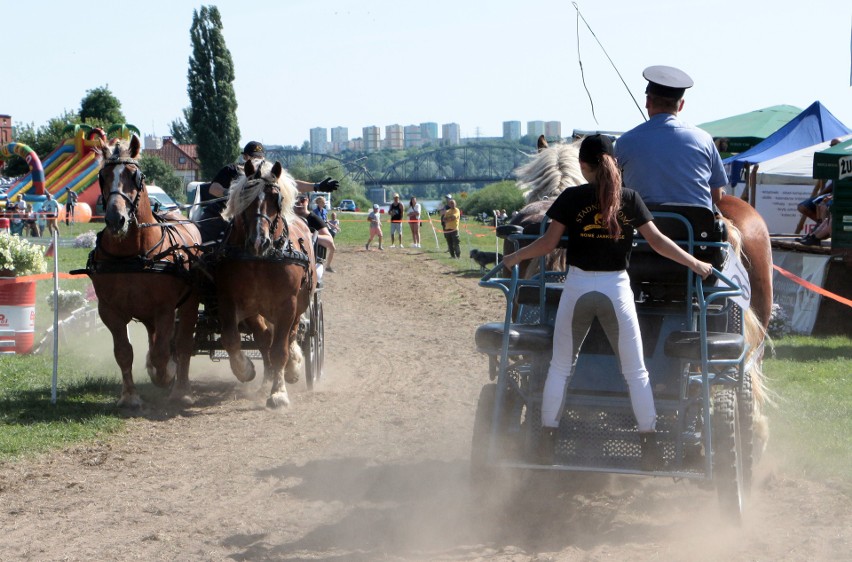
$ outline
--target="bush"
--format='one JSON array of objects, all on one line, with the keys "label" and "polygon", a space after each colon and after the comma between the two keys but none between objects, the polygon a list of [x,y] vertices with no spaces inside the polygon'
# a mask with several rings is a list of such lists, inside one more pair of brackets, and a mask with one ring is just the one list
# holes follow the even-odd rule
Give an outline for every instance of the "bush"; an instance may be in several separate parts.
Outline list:
[{"label": "bush", "polygon": [[87,248],[91,249],[95,248],[97,237],[96,231],[87,231],[77,236],[74,241],[73,246],[76,248]]},{"label": "bush", "polygon": [[514,181],[502,181],[485,187],[460,200],[463,213],[467,215],[474,215],[485,213],[492,217],[492,210],[506,210],[509,215],[523,207],[524,201],[522,193],[518,190]]},{"label": "bush", "polygon": [[[65,315],[79,308],[83,307],[86,303],[86,299],[80,291],[70,290],[69,291],[59,290],[58,297],[58,302],[60,315]],[[54,292],[53,291],[46,297],[46,301],[50,309],[53,310],[54,304]]]},{"label": "bush", "polygon": [[34,245],[19,236],[13,236],[7,233],[0,233],[0,276],[23,276],[42,273],[46,272],[47,266],[44,256],[44,249],[39,245]]}]

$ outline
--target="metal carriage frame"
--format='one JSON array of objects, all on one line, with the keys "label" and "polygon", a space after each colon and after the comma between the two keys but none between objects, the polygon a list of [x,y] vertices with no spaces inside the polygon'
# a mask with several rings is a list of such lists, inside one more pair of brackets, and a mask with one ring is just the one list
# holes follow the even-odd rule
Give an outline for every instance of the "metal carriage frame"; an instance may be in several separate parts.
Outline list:
[{"label": "metal carriage frame", "polygon": [[[733,299],[743,294],[743,287],[714,268],[715,287],[682,267],[674,296],[653,299],[644,293],[640,278],[634,286],[643,339],[646,364],[650,374],[657,412],[657,437],[665,464],[653,473],[641,470],[641,449],[627,389],[620,374],[618,362],[601,328],[594,326],[586,337],[565,397],[565,406],[557,435],[553,464],[539,465],[534,455],[541,431],[541,398],[552,349],[553,326],[566,271],[545,271],[545,258],[540,258],[540,273],[532,279],[520,279],[517,265],[507,277],[500,263],[480,280],[480,286],[501,290],[507,300],[504,320],[481,325],[476,332],[477,350],[489,356],[489,383],[482,388],[475,416],[471,458],[472,485],[485,488],[502,469],[525,469],[644,474],[711,482],[716,486],[721,506],[739,521],[750,483],[752,467],[752,411],[754,402],[742,312]],[[672,239],[693,255],[722,254],[730,249],[724,233],[714,236],[705,224],[693,225],[692,210],[666,206],[665,210],[653,210],[656,221],[677,225]],[[498,232],[517,246],[523,241],[538,238],[507,227]],[[643,251],[644,239],[635,239],[634,255]]]}]

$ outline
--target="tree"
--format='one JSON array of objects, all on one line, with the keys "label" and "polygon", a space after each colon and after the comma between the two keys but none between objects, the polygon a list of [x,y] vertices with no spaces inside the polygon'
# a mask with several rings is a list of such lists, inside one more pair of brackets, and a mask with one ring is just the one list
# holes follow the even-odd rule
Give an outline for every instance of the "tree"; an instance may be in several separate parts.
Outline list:
[{"label": "tree", "polygon": [[146,184],[152,184],[160,187],[174,199],[179,202],[186,200],[186,196],[184,191],[183,180],[175,174],[174,168],[169,164],[156,155],[148,154],[143,153],[139,159],[139,166],[146,179]]},{"label": "tree", "polygon": [[80,118],[83,123],[102,125],[105,124],[123,124],[127,122],[121,110],[121,102],[112,94],[107,85],[89,90],[81,101]]},{"label": "tree", "polygon": [[523,207],[524,201],[523,195],[516,185],[514,181],[508,180],[488,185],[470,194],[461,204],[462,209],[465,214],[474,215],[484,212],[490,216],[493,210],[506,210],[509,214]]},{"label": "tree", "polygon": [[170,133],[177,144],[196,144],[195,138],[189,125],[191,121],[191,108],[188,107],[183,109],[183,117],[179,117],[171,122],[169,126]]},{"label": "tree", "polygon": [[194,11],[190,33],[193,52],[189,60],[188,81],[188,91],[190,105],[188,125],[196,141],[203,177],[213,178],[222,166],[235,161],[240,153],[240,133],[236,113],[237,103],[233,87],[235,75],[233,62],[222,33],[222,24],[219,10],[214,6],[202,6],[200,11]]}]

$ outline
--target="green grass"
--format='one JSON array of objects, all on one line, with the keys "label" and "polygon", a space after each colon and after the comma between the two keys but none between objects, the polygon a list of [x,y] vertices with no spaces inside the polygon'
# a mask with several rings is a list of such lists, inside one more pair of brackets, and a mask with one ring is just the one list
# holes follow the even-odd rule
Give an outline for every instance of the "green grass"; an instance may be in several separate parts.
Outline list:
[{"label": "green grass", "polygon": [[852,485],[852,473],[848,470],[852,459],[852,339],[845,337],[820,338],[793,336],[775,341],[775,356],[764,361],[764,369],[769,379],[770,388],[776,395],[776,404],[769,409],[771,435],[769,447],[782,464],[793,471],[813,479],[838,477]]}]

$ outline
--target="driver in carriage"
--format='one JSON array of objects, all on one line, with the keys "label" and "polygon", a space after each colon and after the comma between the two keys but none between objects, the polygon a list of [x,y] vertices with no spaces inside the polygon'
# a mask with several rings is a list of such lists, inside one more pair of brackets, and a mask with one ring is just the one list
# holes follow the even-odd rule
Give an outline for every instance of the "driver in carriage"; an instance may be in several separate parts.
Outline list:
[{"label": "driver in carriage", "polygon": [[[243,174],[243,165],[234,163],[223,167],[210,184],[205,184],[201,186],[204,209],[198,223],[202,238],[202,242],[221,241],[228,223],[221,215],[227,204],[227,197],[231,183]],[[304,193],[314,191],[330,192],[339,189],[339,181],[328,177],[323,180],[315,183],[300,180],[296,180],[297,191]],[[251,160],[257,169],[265,158],[265,151],[263,145],[256,141],[251,141],[245,145],[242,156],[244,163]]]},{"label": "driver in carriage", "polygon": [[615,143],[615,155],[623,174],[624,186],[637,191],[647,204],[682,203],[699,205],[712,209],[722,198],[728,179],[719,153],[710,135],[704,131],[686,123],[678,117],[684,106],[684,92],[695,83],[685,72],[670,66],[650,66],[642,74],[648,82],[645,93],[649,120],[620,136]]}]

